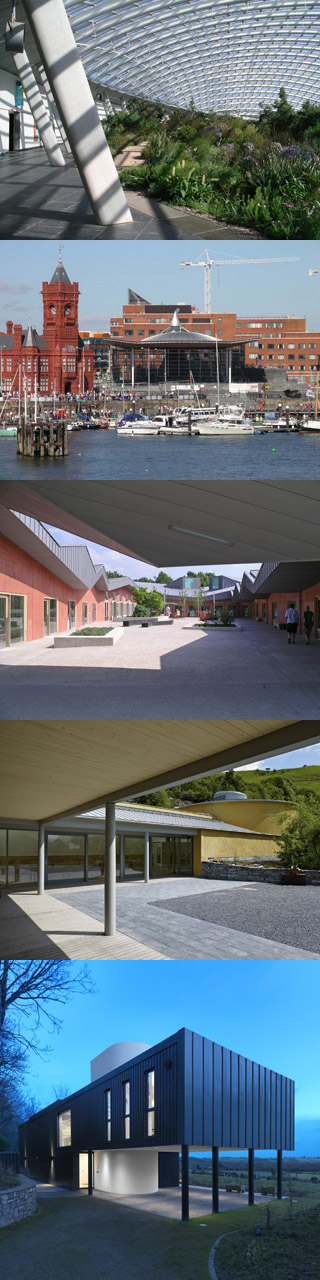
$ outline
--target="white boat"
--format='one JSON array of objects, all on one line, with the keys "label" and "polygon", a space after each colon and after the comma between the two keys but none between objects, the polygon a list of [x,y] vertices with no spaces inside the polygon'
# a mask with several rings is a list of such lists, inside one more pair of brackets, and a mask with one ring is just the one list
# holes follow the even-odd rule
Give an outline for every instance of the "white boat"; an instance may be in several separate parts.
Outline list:
[{"label": "white boat", "polygon": [[304,431],[316,432],[320,432],[320,419],[314,420],[316,419],[308,419],[301,424],[301,429]]},{"label": "white boat", "polygon": [[209,419],[198,419],[193,428],[192,434],[208,436],[234,436],[254,434],[254,426],[253,422],[245,417],[233,415],[229,417],[226,415],[222,417],[220,414]]}]

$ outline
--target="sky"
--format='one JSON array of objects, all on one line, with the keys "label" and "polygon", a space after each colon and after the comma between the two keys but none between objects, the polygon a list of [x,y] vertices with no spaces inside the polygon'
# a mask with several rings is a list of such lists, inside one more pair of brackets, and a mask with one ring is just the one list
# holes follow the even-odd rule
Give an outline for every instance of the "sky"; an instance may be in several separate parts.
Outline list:
[{"label": "sky", "polygon": [[[129,286],[151,302],[194,303],[201,312],[204,308],[204,269],[180,268],[181,259],[194,261],[204,254],[205,244],[201,241],[183,241],[183,250],[177,242],[86,242],[68,241],[62,252],[64,264],[71,280],[78,280],[81,291],[79,310],[80,329],[105,330],[109,328],[110,315],[121,315]],[[217,267],[212,268],[212,310],[235,311],[241,316],[253,314],[306,315],[308,328],[319,328],[320,310],[320,276],[308,277],[309,268],[320,268],[320,245],[311,241],[293,241],[251,242],[239,248],[239,241],[208,243],[209,255],[220,260],[249,257],[254,260],[252,265],[222,266],[218,275]],[[43,280],[50,281],[58,261],[58,247],[55,241],[9,241],[4,241],[0,261],[0,329],[4,329],[7,318],[26,324],[31,316],[32,324],[42,331],[42,300],[40,294]],[[256,259],[299,256],[300,262],[269,265],[256,265]]]},{"label": "sky", "polygon": [[[33,1054],[30,1063],[31,1071],[26,1083],[29,1093],[36,1098],[38,1107],[45,1106],[54,1100],[54,1088],[62,1084],[64,1096],[90,1082],[90,1060],[111,1044],[125,1040],[155,1044],[185,1026],[296,1080],[297,1155],[320,1155],[320,1105],[319,1090],[320,1022],[317,1013],[319,998],[319,967],[317,961],[265,962],[201,961],[139,962],[91,962],[88,967],[95,984],[94,994],[74,997],[62,1012],[63,1024],[61,1031],[51,1037],[52,1052],[44,1063]],[[73,969],[78,970],[81,966],[74,962]],[[56,1010],[61,1016],[61,1005]]]},{"label": "sky", "polygon": [[[111,568],[126,575],[139,578],[144,575],[153,578],[157,577],[158,571],[162,566],[157,567],[117,552],[95,543],[58,529],[53,526],[46,526],[60,545],[86,545],[89,549],[94,563],[104,563],[106,567]],[[248,565],[218,565],[212,562],[208,565],[194,565],[194,573],[198,567],[205,572],[211,571],[217,575],[224,574],[228,577],[241,581],[244,570],[248,570]],[[165,572],[173,578],[183,575],[188,571],[189,565],[166,567]],[[260,564],[250,564],[249,569],[258,569]]]}]

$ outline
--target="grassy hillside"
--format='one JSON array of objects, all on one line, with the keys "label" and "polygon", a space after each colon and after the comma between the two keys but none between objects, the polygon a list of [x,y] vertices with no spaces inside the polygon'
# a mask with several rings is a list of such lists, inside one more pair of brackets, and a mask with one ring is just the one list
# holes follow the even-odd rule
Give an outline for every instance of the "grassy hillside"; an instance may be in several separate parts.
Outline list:
[{"label": "grassy hillside", "polygon": [[219,790],[231,790],[244,791],[249,798],[297,800],[301,798],[320,799],[320,765],[311,765],[298,768],[278,770],[257,770],[241,772],[230,770],[210,778],[206,778],[140,797],[140,801],[159,807],[172,808],[189,803],[196,803],[212,799],[215,792]]}]

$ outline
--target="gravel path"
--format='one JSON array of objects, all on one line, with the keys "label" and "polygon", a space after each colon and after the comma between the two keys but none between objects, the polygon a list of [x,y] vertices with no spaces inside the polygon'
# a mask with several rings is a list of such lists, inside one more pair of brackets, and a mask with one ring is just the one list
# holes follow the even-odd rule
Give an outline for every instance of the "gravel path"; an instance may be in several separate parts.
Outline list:
[{"label": "gravel path", "polygon": [[311,951],[320,953],[320,893],[317,886],[281,886],[265,884],[260,884],[251,889],[250,893],[244,891],[245,886],[235,889],[232,894],[226,891],[199,894],[178,899],[169,899],[151,904],[166,910],[206,921],[253,935]]}]

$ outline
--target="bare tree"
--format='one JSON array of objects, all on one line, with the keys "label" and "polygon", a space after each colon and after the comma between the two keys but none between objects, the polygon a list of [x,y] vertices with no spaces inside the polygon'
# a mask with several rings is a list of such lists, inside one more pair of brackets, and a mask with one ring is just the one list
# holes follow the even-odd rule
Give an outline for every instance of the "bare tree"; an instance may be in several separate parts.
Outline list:
[{"label": "bare tree", "polygon": [[[0,1042],[10,1044],[13,1049],[15,1044],[21,1049],[31,1049],[35,1052],[43,1052],[43,1047],[39,1046],[36,1032],[43,1023],[52,1031],[60,1029],[62,1021],[57,1014],[55,1005],[65,1005],[75,994],[91,994],[94,989],[93,981],[87,966],[82,966],[80,970],[74,974],[74,966],[67,962],[38,960],[40,961],[0,961]],[[21,1030],[20,1021],[21,1015],[30,1026]]]}]

